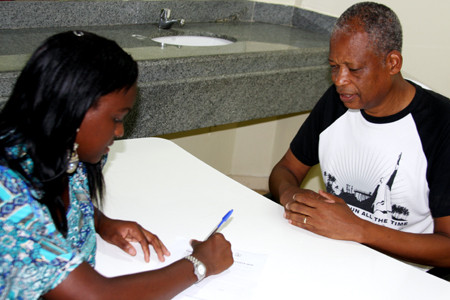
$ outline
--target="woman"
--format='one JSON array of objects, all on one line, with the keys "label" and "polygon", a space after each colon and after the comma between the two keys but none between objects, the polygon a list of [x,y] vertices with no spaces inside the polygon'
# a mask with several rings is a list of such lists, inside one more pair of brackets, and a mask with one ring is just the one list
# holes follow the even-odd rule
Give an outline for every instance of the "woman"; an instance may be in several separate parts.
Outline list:
[{"label": "woman", "polygon": [[[201,243],[194,240],[192,257],[180,260],[163,269],[115,278],[105,278],[93,269],[95,262],[95,232],[99,233],[103,239],[120,247],[133,256],[137,252],[128,241],[139,241],[144,253],[145,261],[149,261],[149,245],[152,245],[161,261],[170,254],[159,238],[135,223],[111,219],[102,214],[92,203],[100,207],[103,193],[103,178],[101,169],[113,140],[124,133],[123,120],[134,104],[138,71],[136,62],[114,42],[88,32],[74,31],[54,35],[36,50],[19,76],[10,98],[0,114],[0,242],[1,256],[0,299],[36,299],[42,296],[47,299],[140,299],[171,298],[203,277],[219,273],[228,268],[233,262],[230,245],[220,233]],[[202,266],[206,267],[206,274],[199,274]]]}]

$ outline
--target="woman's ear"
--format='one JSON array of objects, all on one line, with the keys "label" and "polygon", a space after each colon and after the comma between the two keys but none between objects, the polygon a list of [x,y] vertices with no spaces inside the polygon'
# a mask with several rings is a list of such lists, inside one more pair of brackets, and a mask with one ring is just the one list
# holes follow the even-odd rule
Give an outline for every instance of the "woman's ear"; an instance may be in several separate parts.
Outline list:
[{"label": "woman's ear", "polygon": [[401,71],[403,59],[401,53],[397,50],[391,50],[386,57],[386,64],[388,67],[391,75],[394,75],[400,72]]}]

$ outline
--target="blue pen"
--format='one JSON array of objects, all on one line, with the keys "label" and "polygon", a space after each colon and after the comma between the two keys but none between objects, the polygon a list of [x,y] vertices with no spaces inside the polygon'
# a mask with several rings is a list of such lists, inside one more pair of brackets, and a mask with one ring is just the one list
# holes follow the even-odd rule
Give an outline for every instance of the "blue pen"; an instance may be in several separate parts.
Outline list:
[{"label": "blue pen", "polygon": [[219,230],[219,229],[229,218],[233,212],[233,209],[231,209],[222,219],[221,221],[213,231],[207,238],[208,239]]}]

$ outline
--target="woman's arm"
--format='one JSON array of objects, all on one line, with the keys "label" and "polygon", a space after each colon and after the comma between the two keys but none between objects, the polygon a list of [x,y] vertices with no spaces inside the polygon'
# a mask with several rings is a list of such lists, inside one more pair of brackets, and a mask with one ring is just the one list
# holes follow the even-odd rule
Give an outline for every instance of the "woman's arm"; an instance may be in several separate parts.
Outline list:
[{"label": "woman's arm", "polygon": [[[44,296],[45,299],[93,299],[97,300],[106,299],[110,300],[115,299],[170,299],[196,282],[197,278],[194,272],[194,268],[192,263],[186,259],[182,259],[164,268],[153,271],[139,273],[111,278],[107,278],[101,275],[97,272],[87,263],[83,263],[68,275],[66,279],[55,288]],[[230,243],[220,234],[216,234],[204,242],[193,242],[194,251],[192,255],[205,264],[206,268],[206,276],[208,276],[220,273],[231,266],[233,262]]]},{"label": "woman's arm", "polygon": [[98,208],[94,208],[95,228],[97,233],[106,241],[119,247],[132,256],[136,255],[136,249],[132,246],[130,242],[139,242],[142,248],[144,255],[145,262],[149,262],[150,258],[150,254],[149,245],[152,245],[156,252],[160,261],[164,261],[166,259],[163,257],[171,254],[158,237],[145,229],[136,222],[118,220],[109,218],[102,213]]}]

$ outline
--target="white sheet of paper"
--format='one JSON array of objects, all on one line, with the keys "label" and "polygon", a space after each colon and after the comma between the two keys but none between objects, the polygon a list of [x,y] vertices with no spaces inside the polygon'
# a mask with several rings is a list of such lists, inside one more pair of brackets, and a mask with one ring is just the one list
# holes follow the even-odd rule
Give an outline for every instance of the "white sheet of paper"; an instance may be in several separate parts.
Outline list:
[{"label": "white sheet of paper", "polygon": [[171,255],[166,257],[164,262],[159,261],[156,253],[152,247],[150,247],[150,262],[146,263],[144,259],[144,253],[139,243],[130,243],[136,248],[136,255],[132,256],[116,246],[105,241],[97,235],[97,243],[96,264],[95,269],[104,276],[111,277],[157,269],[161,268],[168,265],[185,256],[186,249],[190,249],[192,251],[188,240],[182,240],[177,238],[173,245],[167,244],[166,245],[171,253]]},{"label": "white sheet of paper", "polygon": [[251,299],[253,291],[257,284],[259,276],[263,270],[267,255],[235,250],[233,251],[234,264],[227,270],[220,274],[208,277],[201,282],[192,286],[174,298],[175,300],[188,299],[212,299],[217,300],[228,299]]},{"label": "white sheet of paper", "polygon": [[[249,299],[251,296],[260,276],[267,258],[266,254],[246,252],[233,249],[234,264],[227,270],[220,274],[208,277],[201,282],[192,286],[174,298],[175,300],[190,299],[212,299],[216,300],[225,299]],[[134,257],[129,255],[119,248],[106,242],[97,236],[97,248],[96,267],[97,271],[105,276],[110,277],[157,269],[164,267],[174,262],[191,253],[192,249],[187,238],[178,238],[171,244],[166,244],[171,254],[164,263],[157,260],[156,252],[151,248],[151,258],[149,263],[145,263],[143,251],[138,243],[132,243],[138,252]]]}]

